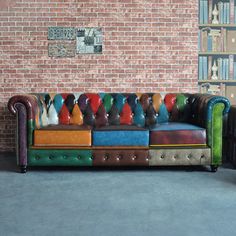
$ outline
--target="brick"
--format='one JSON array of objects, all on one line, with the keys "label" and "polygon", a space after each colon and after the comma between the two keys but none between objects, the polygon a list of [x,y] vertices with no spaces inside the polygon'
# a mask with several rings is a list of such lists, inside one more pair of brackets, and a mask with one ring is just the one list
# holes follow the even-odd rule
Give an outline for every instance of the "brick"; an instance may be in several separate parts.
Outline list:
[{"label": "brick", "polygon": [[[197,91],[197,52],[198,6],[197,2],[182,0],[164,1],[166,0],[151,1],[141,0],[137,1],[129,0],[105,0],[100,2],[93,0],[88,1],[60,0],[21,0],[14,3],[9,11],[5,8],[1,11],[0,22],[0,72],[1,76],[0,85],[0,150],[14,150],[15,144],[14,130],[15,126],[15,117],[8,112],[6,105],[9,98],[14,94],[45,91],[52,92],[97,92],[101,91],[108,92],[150,92],[154,91],[167,92],[190,92]],[[104,35],[103,54],[99,55],[77,55],[71,58],[48,58],[48,48],[47,29],[53,26],[78,27],[101,27]],[[59,40],[54,43],[61,43]]]}]

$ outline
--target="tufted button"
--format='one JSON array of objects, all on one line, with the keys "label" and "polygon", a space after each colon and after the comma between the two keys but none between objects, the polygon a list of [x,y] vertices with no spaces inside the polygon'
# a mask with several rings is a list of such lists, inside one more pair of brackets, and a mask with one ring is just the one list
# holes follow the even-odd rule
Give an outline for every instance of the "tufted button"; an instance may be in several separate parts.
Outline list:
[{"label": "tufted button", "polygon": [[201,158],[205,158],[205,155],[203,154],[202,153]]},{"label": "tufted button", "polygon": [[51,160],[55,157],[52,155],[50,155],[49,158]]},{"label": "tufted button", "polygon": [[38,156],[37,154],[35,157],[36,160],[39,160],[40,158],[39,154]]},{"label": "tufted button", "polygon": [[146,157],[146,159],[144,160],[149,161],[150,157]]},{"label": "tufted button", "polygon": [[136,154],[135,156],[134,154],[132,157],[132,160],[136,160],[137,158]]},{"label": "tufted button", "polygon": [[165,154],[161,154],[160,158],[161,156],[161,159],[164,159],[165,156],[163,155]]},{"label": "tufted button", "polygon": [[104,160],[108,160],[109,157],[107,153],[106,155],[105,153]]},{"label": "tufted button", "polygon": [[189,160],[192,156],[190,153],[188,156]]},{"label": "tufted button", "polygon": [[64,154],[63,159],[67,159],[68,157],[69,156],[65,155]]},{"label": "tufted button", "polygon": [[178,157],[178,155],[176,153],[174,156],[174,159],[177,159]]},{"label": "tufted button", "polygon": [[122,155],[117,155],[116,160],[119,161],[120,161],[122,157],[120,156]]},{"label": "tufted button", "polygon": [[81,158],[80,154],[79,156],[78,154],[77,159],[80,160]]},{"label": "tufted button", "polygon": [[93,160],[95,159],[94,156],[91,156],[90,159]]}]

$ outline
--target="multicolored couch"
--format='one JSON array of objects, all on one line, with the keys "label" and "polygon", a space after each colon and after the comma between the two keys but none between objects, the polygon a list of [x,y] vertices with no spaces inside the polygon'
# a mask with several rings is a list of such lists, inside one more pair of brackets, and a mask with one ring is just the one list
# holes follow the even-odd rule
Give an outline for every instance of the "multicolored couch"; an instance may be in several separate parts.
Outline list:
[{"label": "multicolored couch", "polygon": [[148,166],[189,165],[210,165],[215,172],[222,161],[222,118],[229,111],[230,105],[228,100],[224,97],[199,94],[166,94],[163,99],[159,93],[136,94],[132,93],[127,94],[117,93],[85,93],[51,94],[43,93],[39,94],[18,95],[11,98],[8,104],[9,109],[12,113],[17,115],[17,160],[22,172],[26,172],[27,166]]}]

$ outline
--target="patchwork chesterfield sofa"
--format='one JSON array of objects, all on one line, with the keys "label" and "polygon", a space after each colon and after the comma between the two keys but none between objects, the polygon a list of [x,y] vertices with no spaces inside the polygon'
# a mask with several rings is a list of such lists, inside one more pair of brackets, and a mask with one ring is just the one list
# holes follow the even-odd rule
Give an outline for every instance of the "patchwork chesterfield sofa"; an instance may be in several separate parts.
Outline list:
[{"label": "patchwork chesterfield sofa", "polygon": [[42,93],[38,94],[16,95],[9,99],[8,106],[9,110],[17,116],[17,161],[22,173],[26,172],[28,166],[143,166],[210,165],[212,171],[216,171],[222,160],[222,117],[228,113],[230,106],[229,101],[224,97],[202,94],[167,94],[163,97],[158,93],[137,94],[133,93],[126,94],[118,93],[82,93],[52,94]]}]

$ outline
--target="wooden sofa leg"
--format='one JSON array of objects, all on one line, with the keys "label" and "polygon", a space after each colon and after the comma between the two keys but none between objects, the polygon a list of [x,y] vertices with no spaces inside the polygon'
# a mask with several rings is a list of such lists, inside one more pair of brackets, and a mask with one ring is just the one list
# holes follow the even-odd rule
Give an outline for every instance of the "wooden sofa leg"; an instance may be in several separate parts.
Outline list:
[{"label": "wooden sofa leg", "polygon": [[21,165],[20,168],[20,172],[22,173],[26,173],[27,171],[27,166],[25,165]]},{"label": "wooden sofa leg", "polygon": [[216,172],[218,170],[218,166],[216,165],[211,165],[211,172]]}]

